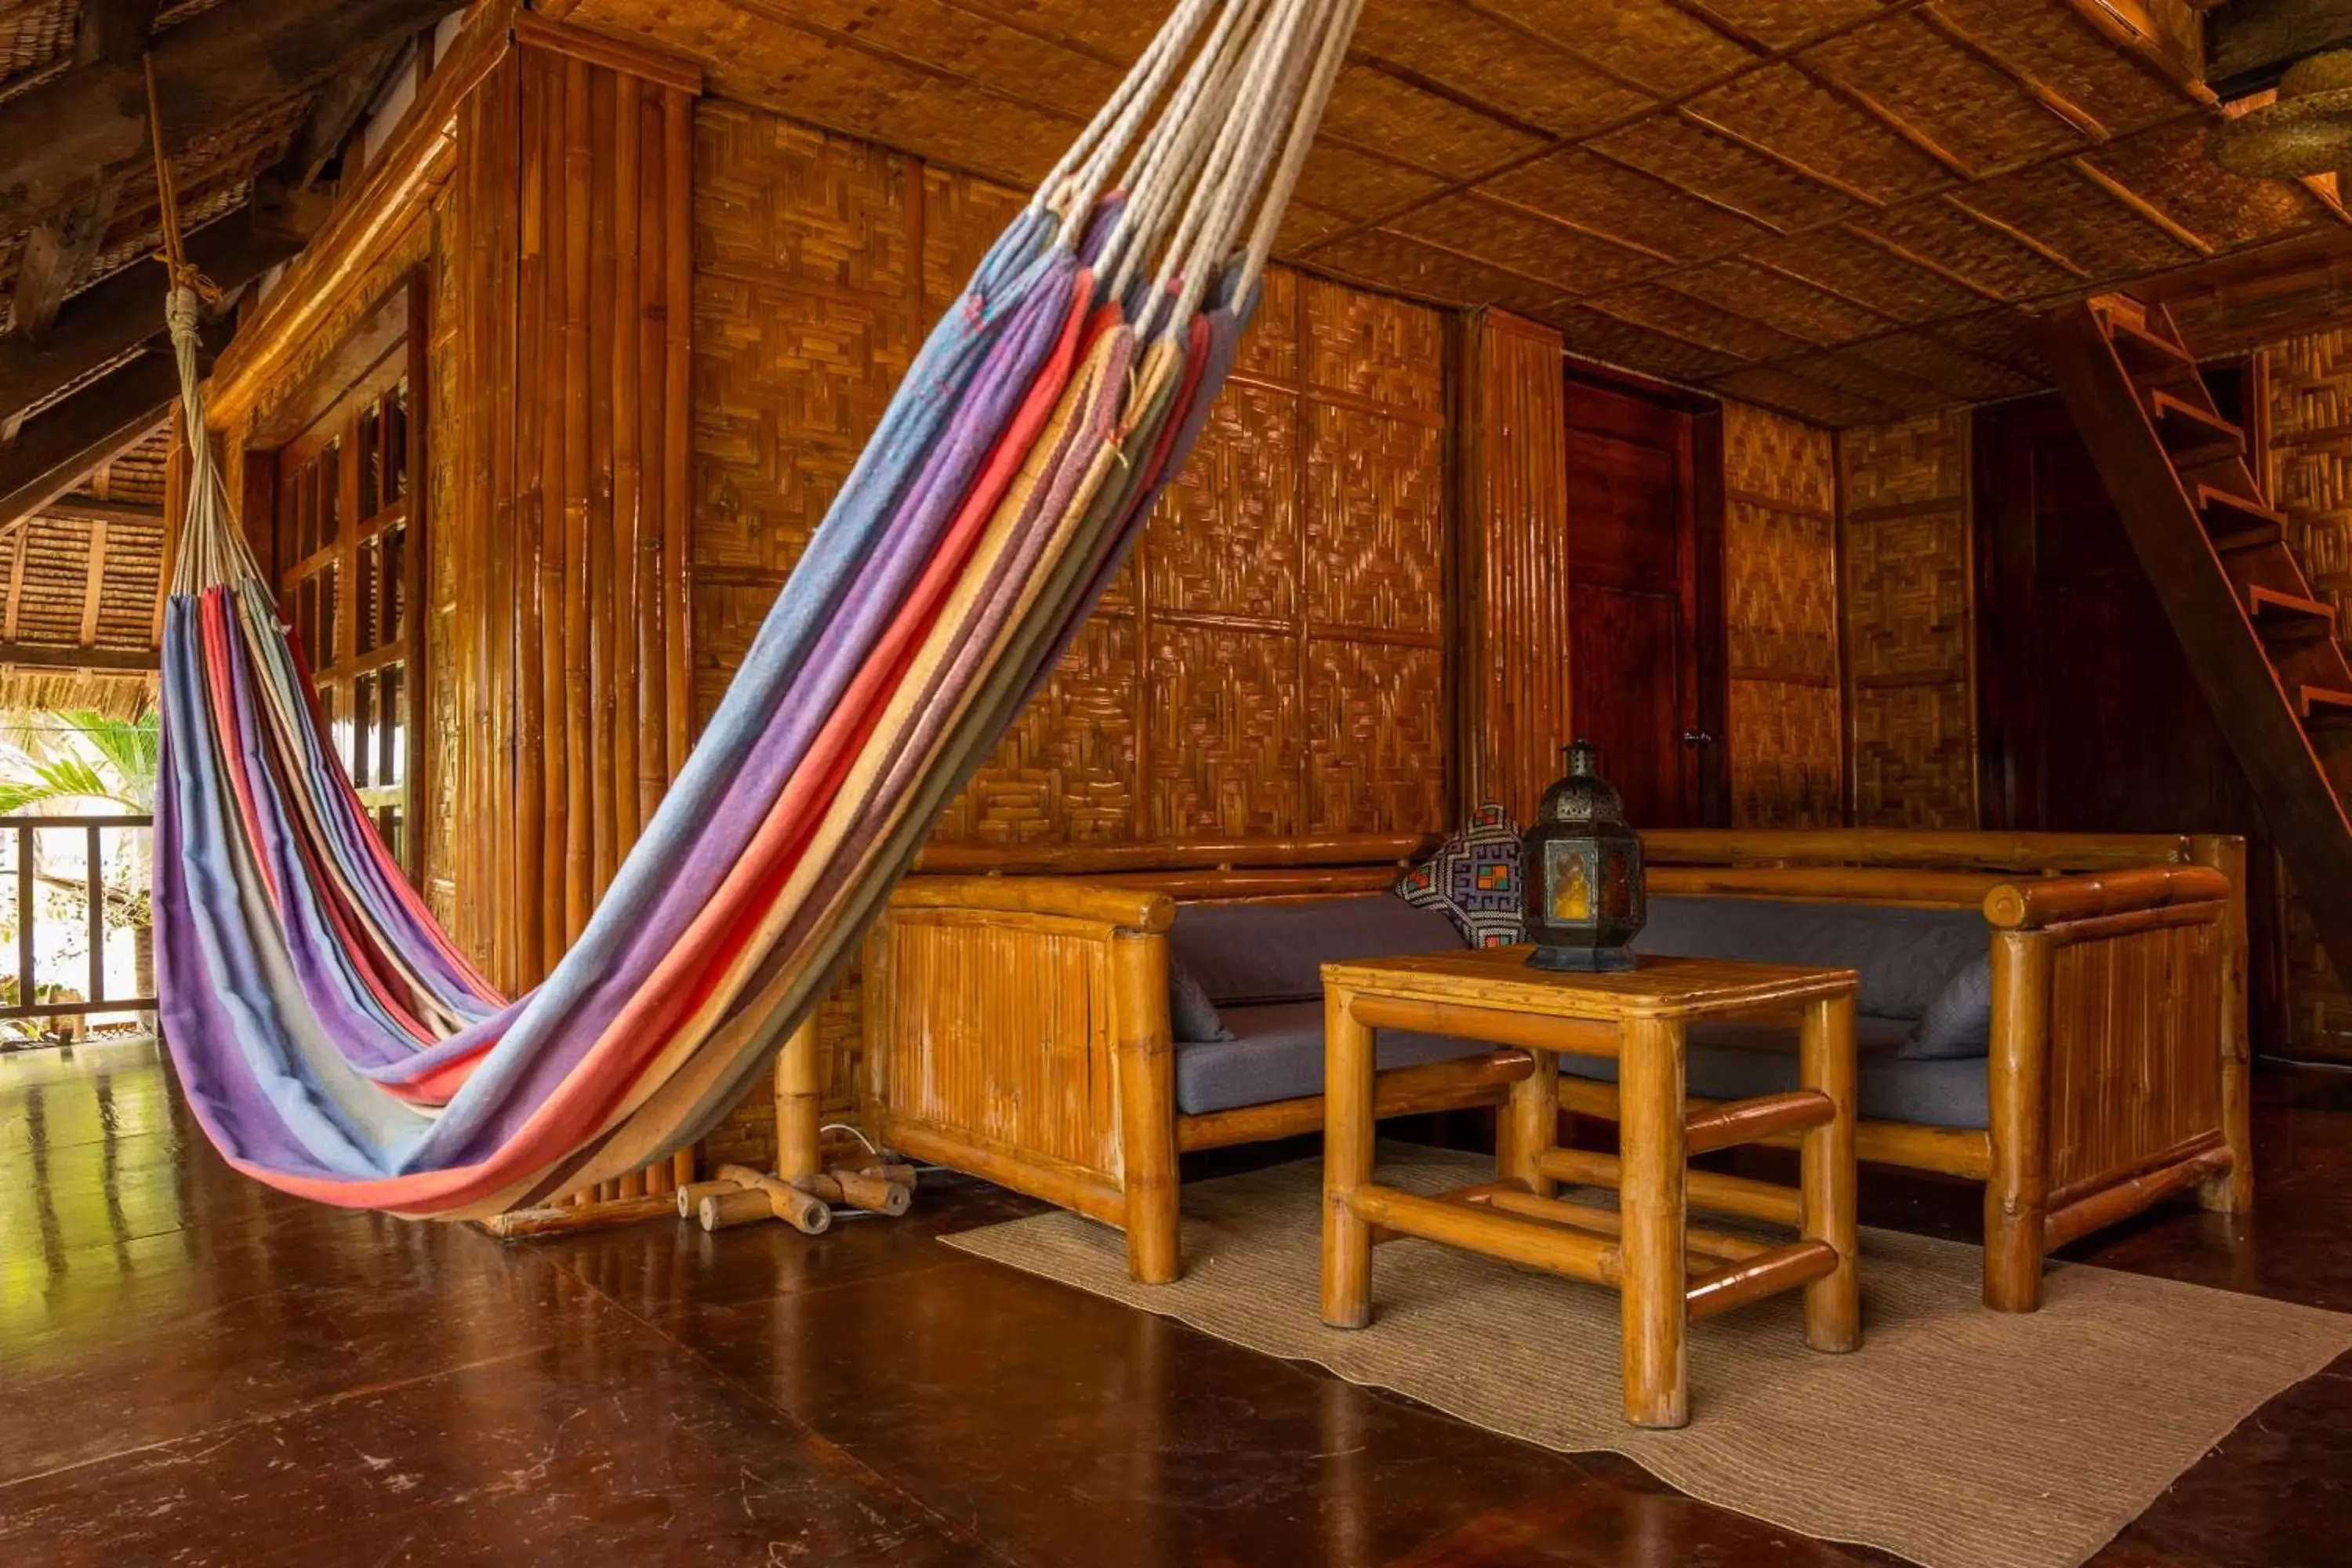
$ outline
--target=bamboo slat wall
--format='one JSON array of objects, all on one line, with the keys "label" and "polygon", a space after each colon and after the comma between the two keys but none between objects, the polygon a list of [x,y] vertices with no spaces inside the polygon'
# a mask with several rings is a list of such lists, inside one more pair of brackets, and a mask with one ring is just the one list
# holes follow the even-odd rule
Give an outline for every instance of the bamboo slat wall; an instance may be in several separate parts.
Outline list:
[{"label": "bamboo slat wall", "polygon": [[1841,510],[1851,744],[1851,821],[1857,826],[1972,828],[1978,823],[1968,411],[1949,410],[1840,433]]},{"label": "bamboo slat wall", "polygon": [[1463,613],[1461,730],[1467,806],[1495,802],[1526,821],[1559,772],[1559,748],[1573,738],[1567,658],[1570,584],[1564,542],[1568,526],[1562,343],[1557,331],[1490,310],[1466,327],[1459,454]]},{"label": "bamboo slat wall", "polygon": [[1728,675],[1727,766],[1732,826],[1760,827],[1833,826],[1843,823],[1843,747],[1837,567],[1837,476],[1832,434],[1815,426],[1734,402],[1724,405],[1725,589]]},{"label": "bamboo slat wall", "polygon": [[435,775],[452,794],[446,866],[455,890],[455,933],[509,991],[537,981],[577,934],[683,759],[691,736],[686,625],[692,80],[658,65],[576,54],[562,35],[529,32],[463,108],[459,167],[441,217],[448,375],[435,374],[451,405],[438,409],[451,491],[436,540],[435,619],[451,704],[438,722],[455,754]]},{"label": "bamboo slat wall", "polygon": [[[1120,578],[1048,685],[939,826],[940,839],[980,844],[1161,841],[1433,830],[1447,824],[1445,327],[1440,313],[1277,270],[1202,446]],[[1000,185],[724,100],[705,100],[696,115],[692,587],[695,718],[706,718],[921,340],[1024,197]],[[848,1110],[860,1037],[855,974],[819,1016],[829,1055],[829,1110]],[[763,1097],[754,1095],[713,1148],[757,1153]]]},{"label": "bamboo slat wall", "polygon": [[[2287,516],[2289,539],[2317,593],[2338,609],[2338,636],[2346,629],[2345,608],[2352,603],[2352,329],[2342,328],[2288,339],[2264,351],[2269,385],[2267,481],[2272,502]],[[2292,1023],[2298,1048],[2339,1058],[2352,1056],[2352,994],[2336,974],[2298,901],[2289,899],[2286,933]]]}]

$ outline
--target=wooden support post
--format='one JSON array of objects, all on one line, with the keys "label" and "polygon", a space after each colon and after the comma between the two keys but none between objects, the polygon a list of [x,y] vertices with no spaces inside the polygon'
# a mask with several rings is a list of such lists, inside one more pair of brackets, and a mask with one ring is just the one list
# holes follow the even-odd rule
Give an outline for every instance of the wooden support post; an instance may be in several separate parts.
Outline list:
[{"label": "wooden support post", "polygon": [[1805,1286],[1805,1330],[1807,1343],[1817,1352],[1843,1352],[1855,1349],[1861,1342],[1854,1132],[1857,1085],[1853,994],[1806,1004],[1800,1030],[1801,1080],[1805,1088],[1831,1103],[1832,1115],[1803,1131],[1801,1146],[1801,1237],[1825,1245],[1837,1255],[1835,1267]]},{"label": "wooden support post", "polygon": [[2046,931],[2000,931],[1994,935],[1991,952],[1995,1045],[1988,1064],[1992,1170],[1985,1194],[1985,1304],[1995,1311],[2032,1311],[2039,1303],[2048,1172],[2047,1083],[2052,945]]},{"label": "wooden support post", "polygon": [[1322,1321],[1336,1328],[1357,1329],[1368,1326],[1370,1314],[1370,1225],[1350,1206],[1353,1195],[1371,1179],[1375,1127],[1373,1107],[1375,1061],[1373,1031],[1352,1016],[1349,993],[1326,987],[1325,1162],[1322,1259]]},{"label": "wooden support post", "polygon": [[1180,1274],[1179,1209],[1172,1044],[1168,1032],[1168,954],[1164,934],[1121,931],[1111,942],[1112,1013],[1117,1042],[1123,1201],[1129,1274],[1139,1284],[1171,1283]]},{"label": "wooden support post", "polygon": [[1685,1252],[1684,1026],[1680,1020],[1625,1019],[1620,1053],[1622,1245],[1622,1316],[1624,1408],[1630,1424],[1651,1428],[1682,1427],[1688,1420],[1685,1353],[1686,1264]]},{"label": "wooden support post", "polygon": [[1540,1161],[1556,1142],[1559,1112],[1559,1075],[1556,1052],[1532,1049],[1533,1068],[1527,1077],[1514,1083],[1498,1130],[1496,1177],[1516,1183],[1528,1193],[1548,1198],[1553,1192],[1553,1181],[1542,1172]]},{"label": "wooden support post", "polygon": [[774,1107],[777,1142],[777,1175],[786,1182],[795,1182],[819,1173],[824,1065],[814,1009],[793,1030],[778,1057],[774,1075]]},{"label": "wooden support post", "polygon": [[2191,854],[2198,863],[2217,868],[2230,879],[2231,889],[2220,931],[2221,1016],[2219,1027],[2221,1131],[2231,1158],[2229,1170],[2206,1181],[2200,1189],[2200,1204],[2209,1210],[2233,1214],[2252,1209],[2253,1198],[2253,1154],[2252,1144],[2250,1046],[2247,1010],[2248,940],[2245,899],[2245,840],[2233,836],[2200,836],[2191,840]]}]

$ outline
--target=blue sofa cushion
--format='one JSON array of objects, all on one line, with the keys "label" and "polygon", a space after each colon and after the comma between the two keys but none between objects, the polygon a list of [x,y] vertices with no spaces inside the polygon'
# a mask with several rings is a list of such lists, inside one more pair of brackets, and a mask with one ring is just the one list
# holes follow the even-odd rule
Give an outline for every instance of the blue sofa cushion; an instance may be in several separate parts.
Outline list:
[{"label": "blue sofa cushion", "polygon": [[1632,944],[1637,952],[1731,959],[1770,963],[1848,967],[1860,973],[1857,1012],[1876,1017],[1918,1021],[1955,973],[1986,956],[1989,932],[1981,915],[1973,910],[1756,899],[1664,897],[1650,900],[1647,924]]},{"label": "blue sofa cushion", "polygon": [[1171,961],[1191,973],[1219,1009],[1268,1003],[1321,999],[1320,969],[1325,963],[1461,950],[1464,939],[1443,912],[1413,909],[1389,893],[1300,901],[1188,905],[1181,910],[1169,932]]},{"label": "blue sofa cushion", "polygon": [[1501,805],[1489,804],[1477,807],[1466,826],[1447,838],[1429,859],[1405,872],[1392,890],[1414,908],[1435,910],[1447,915],[1468,945],[1478,947],[1510,946],[1524,940],[1525,917],[1521,873],[1521,830]]},{"label": "blue sofa cushion", "polygon": [[[1858,1111],[1861,1118],[1966,1129],[1989,1127],[1988,1070],[1983,1058],[1922,1060],[1902,1056],[1914,1021],[1865,1016],[1857,1018]],[[1790,1026],[1743,1020],[1701,1020],[1689,1026],[1686,1089],[1691,1095],[1716,1100],[1745,1099],[1799,1088],[1796,1031]],[[1610,1058],[1562,1056],[1562,1074],[1614,1083],[1618,1063]]]},{"label": "blue sofa cushion", "polygon": [[[1325,1055],[1323,1003],[1318,999],[1225,1008],[1222,1015],[1234,1037],[1225,1042],[1178,1043],[1174,1049],[1175,1094],[1179,1110],[1191,1115],[1319,1094],[1323,1091]],[[1383,1069],[1485,1053],[1496,1047],[1447,1037],[1384,1029],[1375,1035],[1376,1062]]]},{"label": "blue sofa cushion", "polygon": [[1990,954],[1980,954],[1977,960],[1955,974],[1929,1005],[1899,1053],[1906,1059],[1932,1060],[1982,1058],[1989,1054],[1992,1013]]},{"label": "blue sofa cushion", "polygon": [[1171,953],[1169,980],[1169,1004],[1171,1038],[1178,1042],[1213,1042],[1234,1039],[1233,1032],[1224,1026],[1217,1008],[1197,978]]}]

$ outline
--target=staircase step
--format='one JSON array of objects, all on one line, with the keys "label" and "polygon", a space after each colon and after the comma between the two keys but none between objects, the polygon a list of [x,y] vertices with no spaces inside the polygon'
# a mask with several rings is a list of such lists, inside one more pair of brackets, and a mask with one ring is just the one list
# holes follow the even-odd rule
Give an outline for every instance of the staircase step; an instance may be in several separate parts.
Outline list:
[{"label": "staircase step", "polygon": [[2177,465],[2186,467],[2241,454],[2243,450],[2243,434],[2239,426],[2161,389],[2149,393],[2148,407],[2160,438]]},{"label": "staircase step", "polygon": [[2299,710],[2308,730],[2336,730],[2352,729],[2352,692],[2305,685],[2299,689]]},{"label": "staircase step", "polygon": [[2283,531],[2286,520],[2284,513],[2242,496],[2209,484],[2199,483],[2193,487],[2195,505],[2204,517],[2209,530],[2220,532],[2225,529],[2235,531],[2251,524],[2263,524]]},{"label": "staircase step", "polygon": [[2284,530],[2277,523],[2262,523],[2251,527],[2212,536],[2214,546],[2218,552],[2225,556],[2249,552],[2284,542]]},{"label": "staircase step", "polygon": [[2195,363],[2185,348],[2156,334],[2141,323],[2113,312],[2105,316],[2106,332],[2127,369],[2140,374],[2173,374],[2192,369]]},{"label": "staircase step", "polygon": [[2247,609],[2257,631],[2269,640],[2298,640],[2332,635],[2335,628],[2335,610],[2324,602],[2274,589],[2256,585],[2247,591]]}]

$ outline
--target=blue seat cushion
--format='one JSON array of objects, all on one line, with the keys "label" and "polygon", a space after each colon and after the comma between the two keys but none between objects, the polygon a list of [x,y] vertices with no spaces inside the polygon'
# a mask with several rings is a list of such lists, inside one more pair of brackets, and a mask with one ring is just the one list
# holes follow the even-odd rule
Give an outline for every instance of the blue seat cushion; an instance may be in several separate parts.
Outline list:
[{"label": "blue seat cushion", "polygon": [[1320,971],[1325,963],[1462,950],[1465,942],[1444,912],[1413,908],[1389,892],[1298,901],[1187,905],[1181,909],[1169,934],[1171,961],[1192,974],[1221,1013],[1226,1008],[1267,1003],[1317,1000],[1322,995]]},{"label": "blue seat cushion", "polygon": [[1981,914],[1974,910],[1762,899],[1663,897],[1649,901],[1647,924],[1632,943],[1636,952],[1854,969],[1859,973],[1858,1013],[1878,1018],[1918,1021],[1956,974],[1987,955],[1990,933]]},{"label": "blue seat cushion", "polygon": [[[1179,1110],[1194,1115],[1322,1093],[1325,1060],[1323,1002],[1319,999],[1222,1008],[1222,1018],[1234,1039],[1174,1045],[1175,1093]],[[1496,1047],[1453,1037],[1395,1030],[1380,1030],[1375,1044],[1377,1066],[1383,1069],[1485,1053]]]},{"label": "blue seat cushion", "polygon": [[[1913,1029],[1913,1020],[1863,1016],[1855,1021],[1859,1077],[1858,1112],[1864,1120],[1901,1121],[1948,1128],[1982,1129],[1989,1127],[1988,1078],[1985,1058],[1916,1059],[1900,1054]],[[1800,1087],[1795,1027],[1746,1020],[1701,1020],[1688,1027],[1687,1092],[1705,1099],[1737,1100],[1789,1090]],[[1611,1058],[1562,1056],[1562,1073],[1604,1082],[1615,1082],[1618,1064]]]}]

